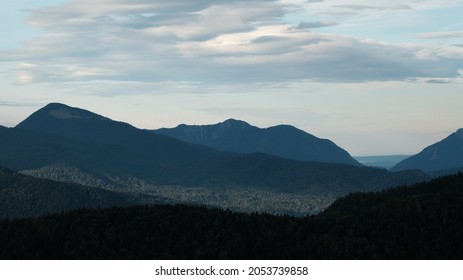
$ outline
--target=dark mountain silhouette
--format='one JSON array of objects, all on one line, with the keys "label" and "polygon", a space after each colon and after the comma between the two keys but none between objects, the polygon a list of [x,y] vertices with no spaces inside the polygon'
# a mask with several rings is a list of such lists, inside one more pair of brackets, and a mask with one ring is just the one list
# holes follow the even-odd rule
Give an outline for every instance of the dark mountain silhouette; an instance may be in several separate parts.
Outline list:
[{"label": "dark mountain silhouette", "polygon": [[185,142],[176,140],[172,138],[160,135],[156,135],[144,130],[138,129],[126,123],[114,121],[83,109],[71,107],[63,104],[55,103],[51,103],[36,112],[15,127],[19,129],[24,130],[34,131],[56,135],[74,140],[110,145],[127,148],[134,152],[142,154],[147,157],[152,157],[153,161],[160,162],[164,165],[175,165],[189,163],[193,160],[206,160],[216,157],[217,153],[212,150],[204,147],[194,146]]},{"label": "dark mountain silhouette", "polygon": [[[160,150],[159,146],[154,146],[152,151],[139,151],[139,146],[132,148],[129,144],[118,145],[76,140],[56,135],[13,128],[2,128],[0,132],[0,164],[18,171],[39,169],[47,166],[74,168],[115,187],[118,183],[107,179],[112,177],[125,178],[137,178],[163,185],[172,185],[227,188],[234,187],[256,187],[273,190],[292,192],[334,193],[338,195],[354,191],[363,191],[381,189],[403,183],[421,181],[428,178],[422,173],[412,171],[392,173],[380,169],[348,165],[297,161],[285,159],[260,153],[246,155],[221,153],[185,143],[191,149],[198,147],[199,151],[192,151],[191,154],[205,152],[206,156],[187,158],[176,161],[176,150],[172,151],[173,157],[169,157],[168,145],[164,146],[161,156],[156,156],[154,150]],[[140,131],[150,139],[158,136]],[[181,142],[172,138],[173,143]],[[57,173],[63,172],[55,168]],[[148,144],[145,149],[150,149]]]},{"label": "dark mountain silhouette", "polygon": [[377,193],[355,193],[338,200],[324,212],[318,215],[301,218],[260,214],[234,213],[230,211],[180,205],[166,206],[80,210],[69,213],[38,218],[9,221],[0,221],[0,259],[330,259],[444,259],[463,259],[463,173],[453,176],[442,178],[410,187],[400,187]]},{"label": "dark mountain silhouette", "polygon": [[151,196],[136,195],[111,191],[75,184],[65,183],[42,179],[35,178],[19,174],[8,169],[0,167],[0,219],[9,218],[40,216],[45,214],[56,213],[82,208],[105,208],[117,206],[131,206],[143,204],[162,203],[168,202]]},{"label": "dark mountain silhouette", "polygon": [[140,192],[139,186],[147,183],[152,185],[194,187],[223,190],[239,188],[251,188],[275,192],[297,193],[332,196],[337,197],[355,191],[369,191],[392,187],[399,184],[423,181],[428,178],[423,172],[411,171],[395,173],[373,168],[341,164],[299,161],[286,159],[261,153],[241,154],[222,152],[202,146],[188,143],[166,136],[139,129],[125,123],[117,122],[85,110],[74,108],[61,104],[53,103],[37,111],[15,128],[0,128],[0,165],[37,176],[108,188],[129,190],[133,192]]},{"label": "dark mountain silhouette", "polygon": [[452,169],[457,171],[463,169],[463,129],[460,129],[439,142],[429,146],[419,153],[400,162],[391,169],[393,171],[399,171],[409,169],[419,169],[426,172],[434,172],[442,170],[450,170]]},{"label": "dark mountain silhouette", "polygon": [[362,165],[354,159],[344,150],[336,145],[332,141],[325,139],[321,139],[289,125],[280,125],[263,129],[251,125],[243,121],[230,119],[221,123],[210,125],[187,125],[183,124],[171,129],[165,128],[154,130],[155,133],[170,136],[186,142],[207,146],[222,151],[241,153],[251,153],[260,152],[285,158],[298,160],[349,164],[358,166]]}]

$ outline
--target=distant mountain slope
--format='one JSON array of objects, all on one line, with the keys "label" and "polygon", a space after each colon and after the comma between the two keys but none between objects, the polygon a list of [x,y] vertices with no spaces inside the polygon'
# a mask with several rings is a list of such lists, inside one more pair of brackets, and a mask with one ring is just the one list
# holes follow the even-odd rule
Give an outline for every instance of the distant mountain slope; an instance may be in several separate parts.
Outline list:
[{"label": "distant mountain slope", "polygon": [[[48,105],[34,113],[15,128],[0,128],[0,164],[9,168],[39,177],[70,181],[100,187],[150,193],[159,186],[207,188],[211,194],[216,190],[222,195],[226,191],[245,188],[261,191],[323,196],[330,200],[350,192],[378,190],[400,184],[419,182],[428,178],[424,173],[415,171],[392,173],[382,170],[345,164],[326,163],[290,160],[261,153],[241,154],[222,152],[209,148],[184,142],[170,137],[135,128],[125,123],[117,122],[85,110],[54,103]],[[223,200],[215,199],[214,206],[224,206]],[[184,203],[188,203],[188,191],[181,199]],[[173,200],[180,197],[169,195]],[[313,209],[320,209],[315,204]]]},{"label": "distant mountain slope", "polygon": [[59,182],[43,179],[34,178],[16,173],[6,168],[0,167],[0,219],[7,218],[30,217],[82,208],[104,208],[118,206],[131,206],[157,202],[157,203],[166,202],[152,197],[139,195],[127,194],[79,185]]},{"label": "distant mountain slope", "polygon": [[450,169],[458,169],[463,166],[463,129],[460,129],[441,141],[429,146],[419,153],[398,163],[398,164],[391,169],[393,171],[397,171],[409,169],[419,169],[426,172],[431,172]]},{"label": "distant mountain slope", "polygon": [[[355,191],[377,190],[403,183],[412,183],[428,179],[423,173],[413,172],[392,173],[379,169],[341,164],[336,164],[296,161],[259,153],[245,155],[222,153],[186,143],[164,136],[158,136],[140,130],[141,136],[133,136],[134,139],[146,137],[147,141],[139,141],[139,145],[134,145],[129,142],[109,144],[93,141],[84,124],[80,128],[82,134],[88,134],[89,141],[77,140],[61,136],[15,128],[0,129],[0,164],[19,171],[28,170],[28,174],[38,174],[32,170],[52,170],[61,173],[58,167],[62,166],[64,175],[67,169],[76,169],[115,187],[119,187],[119,181],[129,181],[133,178],[144,180],[160,185],[175,185],[197,187],[229,188],[238,187],[253,187],[277,191],[340,195]],[[172,140],[174,149],[169,151],[171,145],[164,145],[152,140],[160,137],[168,144],[168,140]],[[179,154],[175,147],[180,147],[190,151],[190,155]],[[117,136],[116,132],[112,131],[114,137],[126,137],[123,135]],[[138,150],[144,144],[144,150]],[[82,175],[74,177],[78,180]],[[57,179],[56,175],[50,178]],[[165,149],[158,153],[159,149]]]},{"label": "distant mountain slope", "polygon": [[0,222],[0,259],[242,259],[364,259],[424,259],[463,259],[463,173],[410,187],[393,189],[377,193],[355,193],[337,201],[320,215],[301,218],[255,214],[235,213],[223,210],[179,205],[173,206],[138,207],[74,211],[70,213],[39,218]]},{"label": "distant mountain slope", "polygon": [[[278,191],[295,192],[305,192],[317,194],[323,194],[327,193],[341,195],[356,191],[374,191],[406,183],[413,183],[425,181],[429,178],[421,171],[405,171],[392,173],[382,169],[367,167],[361,167],[345,164],[309,162],[289,160],[261,153],[230,156],[210,164],[192,167],[192,171],[198,179],[207,178],[206,182],[211,185],[229,185],[228,181],[243,186],[256,186]],[[220,177],[208,177],[208,174],[220,174]],[[225,174],[222,170],[226,170]]]},{"label": "distant mountain slope", "polygon": [[261,152],[290,159],[321,162],[341,163],[359,166],[362,165],[351,157],[346,151],[339,147],[329,140],[325,139],[321,139],[289,125],[280,125],[263,129],[251,125],[243,121],[230,119],[221,123],[210,125],[180,125],[175,128],[164,128],[153,131],[156,133],[173,137],[186,142],[207,146],[218,150],[239,153],[250,153]]},{"label": "distant mountain slope", "polygon": [[354,158],[362,164],[366,166],[371,166],[384,168],[389,169],[391,168],[401,161],[411,156],[409,155],[379,155],[377,156],[354,156]]}]

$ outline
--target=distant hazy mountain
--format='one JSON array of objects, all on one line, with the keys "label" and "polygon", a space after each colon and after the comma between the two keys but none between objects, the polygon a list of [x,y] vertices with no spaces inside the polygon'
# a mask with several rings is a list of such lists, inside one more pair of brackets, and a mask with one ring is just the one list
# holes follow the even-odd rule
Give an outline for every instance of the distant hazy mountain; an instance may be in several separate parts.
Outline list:
[{"label": "distant hazy mountain", "polygon": [[[346,164],[311,162],[286,159],[262,153],[244,154],[222,152],[203,146],[191,144],[166,136],[139,129],[125,123],[117,122],[85,110],[61,104],[53,103],[37,111],[21,123],[15,128],[0,128],[0,165],[34,176],[114,189],[123,189],[127,191],[153,194],[164,196],[165,188],[174,187],[181,194],[165,196],[176,200],[201,202],[197,194],[184,189],[191,187],[207,189],[209,198],[206,204],[220,207],[240,204],[240,195],[230,198],[233,202],[226,202],[223,197],[229,198],[231,193],[243,193],[243,188],[264,191],[270,196],[275,193],[299,194],[314,197],[326,197],[330,200],[350,192],[378,190],[403,184],[422,181],[428,178],[424,173],[415,171],[393,173],[383,170]],[[247,210],[256,209],[250,204]],[[164,187],[161,192],[157,186]]]},{"label": "distant hazy mountain", "polygon": [[5,218],[12,218],[38,216],[51,213],[56,213],[81,208],[102,208],[118,206],[131,206],[155,202],[155,198],[146,196],[127,194],[79,185],[52,181],[50,180],[35,178],[19,174],[8,169],[0,167],[0,219]]},{"label": "distant hazy mountain", "polygon": [[[118,189],[119,183],[134,178],[144,180],[160,185],[175,185],[191,187],[211,187],[220,188],[243,187],[256,187],[271,190],[294,192],[329,193],[339,195],[354,191],[376,190],[405,183],[425,180],[426,176],[416,172],[392,173],[379,169],[341,164],[320,163],[289,160],[260,153],[243,155],[212,152],[199,146],[193,146],[207,154],[208,159],[204,156],[188,159],[180,159],[175,165],[176,151],[165,150],[158,158],[153,151],[139,152],[137,147],[133,148],[94,142],[76,140],[59,136],[14,128],[2,128],[0,132],[0,164],[18,171],[28,171],[28,173],[43,177],[58,179],[62,176],[68,178],[73,182],[82,183],[82,172],[88,178],[95,178],[90,184],[108,185]],[[77,174],[68,175],[69,170],[76,170]],[[57,173],[40,175],[40,171]],[[158,136],[148,132],[148,138]],[[153,150],[159,150],[161,147],[154,145]],[[167,158],[170,151],[172,158]],[[171,139],[175,143],[179,140]],[[101,180],[103,184],[97,182]]]},{"label": "distant hazy mountain", "polygon": [[362,164],[366,166],[380,167],[383,168],[389,169],[391,168],[401,161],[411,156],[409,155],[380,155],[378,156],[354,156],[354,158]]},{"label": "distant hazy mountain", "polygon": [[399,163],[390,170],[397,171],[409,169],[419,169],[426,172],[431,172],[450,169],[459,170],[463,165],[463,129],[460,129],[441,141],[429,146],[419,153],[411,157],[406,159]]},{"label": "distant hazy mountain", "polygon": [[173,137],[186,142],[207,146],[222,151],[241,153],[250,153],[261,152],[290,159],[321,162],[341,163],[359,166],[362,165],[354,159],[344,150],[336,145],[332,141],[325,139],[321,139],[289,125],[280,125],[263,129],[251,125],[243,121],[230,119],[221,123],[210,125],[187,125],[183,124],[171,129],[164,128],[153,131],[157,133]]}]

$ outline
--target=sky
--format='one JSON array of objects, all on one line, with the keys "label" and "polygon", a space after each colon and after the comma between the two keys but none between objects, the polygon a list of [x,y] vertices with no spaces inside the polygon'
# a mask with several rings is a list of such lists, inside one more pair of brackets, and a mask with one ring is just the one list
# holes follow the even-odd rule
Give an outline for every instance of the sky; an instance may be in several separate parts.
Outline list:
[{"label": "sky", "polygon": [[51,102],[59,102],[78,107],[142,128],[174,127],[179,124],[213,124],[232,118],[239,119],[261,128],[280,124],[290,124],[318,137],[330,139],[353,155],[415,154],[425,147],[442,139],[463,126],[463,0],[392,0],[352,1],[328,0],[169,0],[17,0],[0,2],[0,125],[13,127],[36,110]]}]

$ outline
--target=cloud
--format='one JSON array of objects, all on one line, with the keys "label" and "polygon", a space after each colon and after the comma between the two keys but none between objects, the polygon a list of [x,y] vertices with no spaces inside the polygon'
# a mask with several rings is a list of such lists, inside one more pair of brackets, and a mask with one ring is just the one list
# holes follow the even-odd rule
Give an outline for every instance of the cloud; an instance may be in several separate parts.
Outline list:
[{"label": "cloud", "polygon": [[310,29],[317,28],[328,27],[337,25],[339,24],[333,21],[317,21],[315,22],[302,22],[295,28],[300,29]]},{"label": "cloud", "polygon": [[362,10],[377,10],[381,11],[388,10],[404,10],[411,9],[411,7],[407,5],[396,5],[388,6],[390,5],[385,6],[379,5],[360,5],[350,4],[348,5],[335,5],[335,7],[344,9],[357,11]]},{"label": "cloud", "polygon": [[[155,83],[160,82],[229,83],[283,82],[299,80],[311,80],[335,82],[360,82],[394,80],[404,80],[423,77],[454,77],[463,63],[462,48],[457,46],[440,46],[392,44],[345,35],[316,33],[309,29],[337,25],[335,21],[303,21],[296,27],[284,20],[294,12],[303,7],[275,0],[255,0],[251,1],[229,0],[162,1],[158,0],[77,0],[59,6],[31,11],[26,23],[42,29],[42,34],[24,43],[22,48],[0,53],[0,60],[18,62],[13,71],[17,77],[17,83],[22,85],[41,82],[56,83],[102,81],[137,82]],[[338,5],[337,9],[372,9],[387,10],[406,9],[405,5],[360,6],[353,5]]]},{"label": "cloud", "polygon": [[43,103],[31,101],[16,101],[16,102],[0,100],[0,107],[35,107],[42,106],[45,104]]},{"label": "cloud", "polygon": [[425,77],[410,79],[409,82],[419,83],[440,84],[463,84],[463,69],[459,69],[454,77],[443,77],[439,78],[433,77]]},{"label": "cloud", "polygon": [[437,39],[456,38],[463,38],[463,31],[448,31],[444,32],[434,32],[424,33],[418,34],[418,37],[424,39]]},{"label": "cloud", "polygon": [[338,0],[332,0],[328,1],[322,1],[312,6],[310,2],[306,3],[307,8],[314,12],[321,14],[335,16],[358,16],[360,15],[370,17],[380,14],[387,15],[386,19],[396,17],[398,12],[417,11],[421,10],[424,11],[441,10],[436,13],[442,12],[442,9],[448,9],[454,7],[460,9],[462,4],[460,0],[447,0],[443,1],[437,0],[428,0],[424,1],[420,0],[377,0],[373,1],[355,0],[346,1]]}]

